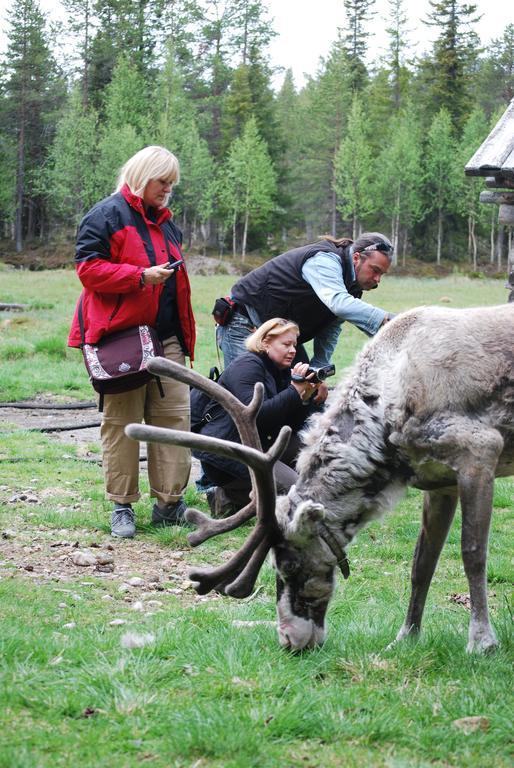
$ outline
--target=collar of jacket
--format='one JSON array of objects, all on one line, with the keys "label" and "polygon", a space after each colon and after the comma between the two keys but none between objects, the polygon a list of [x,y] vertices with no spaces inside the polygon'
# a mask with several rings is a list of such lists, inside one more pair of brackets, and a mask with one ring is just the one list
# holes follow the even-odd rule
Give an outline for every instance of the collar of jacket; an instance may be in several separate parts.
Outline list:
[{"label": "collar of jacket", "polygon": [[[149,221],[146,215],[142,198],[132,192],[127,184],[125,184],[120,191],[122,195],[129,205],[145,217],[145,219]],[[169,208],[163,207],[157,211],[155,222],[159,226],[167,220],[172,217],[172,213]]]},{"label": "collar of jacket", "polygon": [[265,367],[275,380],[278,386],[287,387],[291,381],[291,372],[289,368],[285,369],[280,368],[268,355],[265,351],[261,353],[258,353],[263,361]]}]

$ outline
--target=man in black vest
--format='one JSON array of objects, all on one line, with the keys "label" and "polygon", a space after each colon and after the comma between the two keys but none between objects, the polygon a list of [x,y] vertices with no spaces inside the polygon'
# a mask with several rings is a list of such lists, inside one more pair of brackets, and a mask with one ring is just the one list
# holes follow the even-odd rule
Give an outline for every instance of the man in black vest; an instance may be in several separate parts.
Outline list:
[{"label": "man in black vest", "polygon": [[349,321],[371,337],[393,315],[361,300],[362,292],[378,287],[381,278],[388,270],[391,263],[393,248],[388,238],[379,233],[364,233],[354,242],[348,238],[338,239],[326,236],[318,242],[290,250],[268,261],[239,280],[232,288],[231,296],[236,303],[236,308],[229,322],[223,326],[218,326],[218,343],[223,351],[225,366],[246,350],[244,340],[262,323],[274,317],[281,317],[295,322],[300,328],[296,361],[310,362],[303,343],[313,339],[313,353],[310,363],[312,367],[329,365],[344,321]]}]

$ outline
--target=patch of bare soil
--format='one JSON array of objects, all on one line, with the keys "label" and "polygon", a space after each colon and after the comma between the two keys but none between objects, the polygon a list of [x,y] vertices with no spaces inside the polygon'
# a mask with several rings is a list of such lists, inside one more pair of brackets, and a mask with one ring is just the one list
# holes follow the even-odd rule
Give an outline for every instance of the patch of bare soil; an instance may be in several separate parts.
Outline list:
[{"label": "patch of bare soil", "polygon": [[[10,526],[0,530],[0,579],[23,576],[39,584],[56,585],[63,583],[62,588],[55,585],[54,589],[81,599],[73,594],[73,581],[82,586],[104,586],[107,599],[118,599],[130,604],[134,610],[144,612],[153,611],[160,607],[159,595],[171,594],[190,602],[206,602],[220,599],[219,595],[200,596],[196,593],[187,575],[192,564],[188,558],[189,548],[183,550],[173,549],[147,540],[133,539],[116,539],[102,532],[88,530],[52,529],[43,525],[32,527],[15,515],[10,521]],[[225,552],[226,557],[233,553]]]},{"label": "patch of bare soil", "polygon": [[[137,599],[140,593],[166,591],[175,594],[187,593],[193,599],[203,599],[196,595],[187,579],[187,571],[191,564],[183,551],[143,540],[119,540],[100,532],[93,533],[89,530],[72,531],[68,529],[56,530],[42,526],[32,527],[14,514],[9,523],[9,528],[0,532],[0,574],[23,573],[39,582],[79,580],[95,577],[120,583],[119,588],[127,592],[127,602]],[[50,429],[72,427],[63,431],[51,431],[47,433],[48,438],[75,447],[79,458],[101,464],[101,454],[91,450],[92,446],[100,446],[100,415],[95,407],[82,409],[52,409],[51,405],[62,405],[57,399],[46,396],[32,401],[29,408],[0,408],[0,423],[13,425],[25,429]],[[76,556],[79,551],[89,554],[90,564],[79,565]],[[200,476],[200,463],[193,459],[191,482]],[[12,498],[12,503],[38,503],[38,498],[24,498],[19,494],[19,498]],[[141,472],[146,470],[146,444],[141,444]],[[138,586],[127,584],[127,579],[138,576],[143,582]],[[9,488],[0,486],[4,496],[9,497]],[[94,422],[95,426],[79,427]],[[51,488],[42,492],[51,494]]]},{"label": "patch of bare soil", "polygon": [[[100,446],[100,431],[101,415],[98,411],[96,404],[92,403],[90,408],[79,407],[87,404],[65,403],[49,394],[44,396],[40,396],[29,402],[16,404],[30,407],[17,408],[10,405],[0,408],[0,425],[13,425],[22,429],[40,430],[46,433],[49,438],[61,443],[75,445],[79,457],[101,464],[101,457],[100,453],[90,448]],[[201,473],[199,462],[193,458],[192,463],[191,481],[198,479]],[[146,456],[146,444],[140,443],[141,468],[145,468]]]}]

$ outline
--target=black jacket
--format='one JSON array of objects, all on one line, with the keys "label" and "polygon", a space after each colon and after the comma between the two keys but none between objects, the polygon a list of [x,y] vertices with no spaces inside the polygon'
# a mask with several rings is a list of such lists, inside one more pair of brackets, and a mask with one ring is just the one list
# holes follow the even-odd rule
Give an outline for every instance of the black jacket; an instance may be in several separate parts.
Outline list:
[{"label": "black jacket", "polygon": [[[223,386],[245,404],[249,403],[253,396],[255,382],[262,382],[264,386],[264,399],[257,417],[257,425],[263,448],[266,451],[276,438],[282,426],[289,425],[295,432],[302,428],[307,417],[315,410],[316,406],[304,406],[299,395],[291,384],[290,369],[281,370],[264,354],[246,352],[230,364],[221,376],[218,383]],[[228,413],[215,401],[210,401],[202,412],[210,414],[211,420],[203,424],[200,431],[203,435],[240,442],[237,428]],[[248,477],[248,469],[238,462],[206,452],[195,451],[193,455],[201,461],[204,472],[208,475],[209,465],[234,477]]]},{"label": "black jacket", "polygon": [[275,317],[282,317],[295,322],[300,330],[299,343],[302,344],[318,335],[321,331],[337,318],[319,298],[311,286],[302,276],[302,268],[306,261],[321,251],[336,254],[340,260],[342,277],[349,294],[357,298],[362,297],[362,290],[355,280],[351,257],[347,248],[338,248],[330,240],[321,241],[290,250],[266,262],[240,279],[232,288],[232,296],[237,302],[253,307],[257,312],[262,322]]}]

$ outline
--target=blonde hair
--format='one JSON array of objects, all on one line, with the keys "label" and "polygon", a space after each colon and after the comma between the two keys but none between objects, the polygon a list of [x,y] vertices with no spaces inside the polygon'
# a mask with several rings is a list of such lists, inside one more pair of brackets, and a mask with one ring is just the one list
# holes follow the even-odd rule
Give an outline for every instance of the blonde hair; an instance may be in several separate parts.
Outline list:
[{"label": "blonde hair", "polygon": [[252,334],[245,340],[245,345],[250,352],[261,353],[265,351],[264,343],[266,339],[279,336],[288,331],[292,331],[299,335],[299,327],[294,322],[280,318],[272,318],[264,323]]},{"label": "blonde hair", "polygon": [[180,176],[179,162],[175,155],[165,148],[160,146],[149,146],[144,148],[131,157],[122,167],[118,177],[116,191],[120,191],[123,186],[127,183],[132,193],[141,197],[149,181],[153,179],[164,179],[174,185],[179,182]]}]

